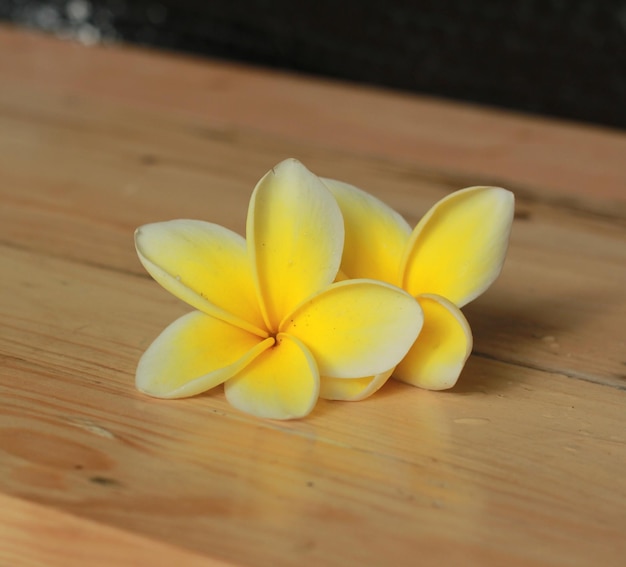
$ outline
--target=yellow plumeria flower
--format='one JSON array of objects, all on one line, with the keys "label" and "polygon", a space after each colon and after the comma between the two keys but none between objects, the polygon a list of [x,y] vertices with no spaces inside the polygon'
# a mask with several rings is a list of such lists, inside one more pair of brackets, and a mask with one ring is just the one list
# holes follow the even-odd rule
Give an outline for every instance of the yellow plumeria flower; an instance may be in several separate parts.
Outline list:
[{"label": "yellow plumeria flower", "polygon": [[[399,214],[378,199],[355,187],[335,180],[323,179],[335,197],[343,213],[345,226],[345,245],[341,271],[346,277],[362,277],[378,279],[403,288],[417,300],[424,313],[423,329],[412,348],[393,372],[393,377],[419,387],[435,390],[451,388],[456,382],[472,349],[472,335],[469,325],[460,308],[483,293],[499,275],[507,250],[514,209],[514,196],[509,190],[493,187],[471,187],[452,193],[437,203],[421,220],[413,230]],[[339,382],[327,382],[325,395],[330,398],[351,399]],[[364,388],[374,384],[379,388],[390,373],[361,380]]]},{"label": "yellow plumeria flower", "polygon": [[246,225],[247,239],[223,227],[208,222],[180,220],[145,225],[136,231],[136,247],[142,265],[164,288],[196,309],[175,321],[161,333],[142,356],[135,375],[138,390],[159,398],[176,398],[194,395],[224,383],[226,397],[233,406],[256,416],[281,419],[303,417],[311,411],[320,395],[320,383],[327,379],[358,383],[363,377],[388,371],[401,360],[416,339],[423,321],[421,309],[409,294],[387,283],[363,279],[333,283],[339,270],[344,240],[343,219],[335,199],[320,180],[294,159],[280,163],[260,180],[251,197]]}]

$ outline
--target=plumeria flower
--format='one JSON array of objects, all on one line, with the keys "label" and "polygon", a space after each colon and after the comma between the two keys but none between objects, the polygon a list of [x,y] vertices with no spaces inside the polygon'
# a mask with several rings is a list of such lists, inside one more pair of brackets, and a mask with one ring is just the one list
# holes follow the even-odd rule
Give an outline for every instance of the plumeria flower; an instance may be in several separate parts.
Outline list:
[{"label": "plumeria flower", "polygon": [[[323,179],[336,199],[343,213],[346,233],[341,272],[345,277],[374,278],[403,288],[417,300],[424,312],[424,326],[418,338],[406,356],[393,372],[393,377],[410,384],[432,390],[449,389],[456,383],[472,348],[471,328],[460,309],[485,291],[500,274],[508,245],[514,210],[514,196],[509,190],[493,187],[471,187],[452,193],[437,203],[421,220],[413,230],[399,214],[375,197],[353,186],[335,180]],[[386,377],[380,375],[371,377],[370,382],[380,388]],[[335,399],[348,399],[337,384]],[[364,387],[369,382],[363,378]]]},{"label": "plumeria flower", "polygon": [[227,400],[236,408],[260,417],[284,419],[306,416],[315,405],[324,379],[359,383],[362,378],[390,371],[405,355],[419,333],[423,320],[421,308],[409,294],[387,283],[364,279],[335,282],[341,260],[344,240],[343,218],[337,203],[321,180],[293,159],[281,163],[259,180],[250,200],[246,227],[247,239],[221,226],[197,220],[177,220],[146,225],[136,231],[136,247],[141,263],[161,286],[196,309],[172,323],[159,335],[142,356],[135,375],[138,390],[159,398],[180,398],[204,392],[223,383]]}]

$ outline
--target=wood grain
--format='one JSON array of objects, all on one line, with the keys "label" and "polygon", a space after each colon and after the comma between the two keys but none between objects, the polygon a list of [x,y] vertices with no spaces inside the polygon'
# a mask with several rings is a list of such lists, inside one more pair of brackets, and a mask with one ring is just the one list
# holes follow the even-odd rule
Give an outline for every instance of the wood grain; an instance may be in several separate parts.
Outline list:
[{"label": "wood grain", "polygon": [[228,137],[244,132],[255,132],[293,142],[310,144],[332,151],[355,153],[370,159],[400,163],[422,173],[438,175],[442,170],[460,180],[469,178],[495,184],[514,181],[517,188],[555,201],[581,203],[611,213],[618,206],[623,218],[626,169],[623,165],[626,143],[620,131],[499,112],[478,106],[455,104],[434,99],[328,82],[218,62],[207,63],[172,55],[155,56],[142,50],[93,49],[87,59],[82,46],[59,42],[44,42],[38,35],[17,32],[4,28],[1,39],[0,64],[5,79],[39,90],[41,83],[50,91],[132,104],[167,114],[210,121],[213,131]]},{"label": "wood grain", "polygon": [[55,564],[73,567],[88,565],[99,567],[109,567],[113,565],[149,565],[157,567],[171,566],[174,560],[188,567],[226,567],[230,564],[204,557],[151,540],[146,539],[109,527],[62,513],[52,508],[40,506],[27,501],[0,494],[0,505],[3,511],[0,559],[3,565],[14,567],[37,567]]},{"label": "wood grain", "polygon": [[[626,134],[385,93],[115,47],[93,49],[0,27],[0,351],[0,565],[124,565],[382,565],[440,564],[445,565],[621,565],[626,549],[625,317],[626,313],[625,180]],[[188,309],[145,276],[132,247],[132,231],[142,223],[181,217],[205,218],[242,232],[249,192],[263,172],[288,155],[297,157],[316,173],[349,181],[382,197],[414,223],[434,202],[452,190],[491,179],[517,192],[517,214],[505,270],[493,289],[466,309],[475,334],[475,350],[456,389],[436,394],[394,383],[360,403],[321,402],[308,420],[283,423],[257,420],[231,409],[220,390],[175,403],[150,399],[134,391],[133,372],[140,354],[163,327]]]}]

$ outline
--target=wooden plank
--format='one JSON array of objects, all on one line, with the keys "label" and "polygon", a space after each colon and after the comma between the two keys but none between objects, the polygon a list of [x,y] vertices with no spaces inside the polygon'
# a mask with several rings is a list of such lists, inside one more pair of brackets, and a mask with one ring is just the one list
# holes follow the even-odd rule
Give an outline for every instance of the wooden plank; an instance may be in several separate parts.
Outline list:
[{"label": "wooden plank", "polygon": [[[417,560],[442,565],[620,565],[626,552],[626,448],[623,320],[626,315],[623,134],[523,118],[425,100],[119,48],[90,50],[41,36],[0,29],[0,289],[0,564],[83,565],[86,550],[102,551],[102,564],[269,565],[414,565]],[[144,275],[132,247],[132,232],[138,224],[178,217],[205,218],[241,231],[252,185],[271,165],[292,154],[317,173],[350,181],[384,198],[414,223],[437,199],[460,187],[494,178],[518,193],[518,212],[505,271],[493,289],[466,310],[475,331],[475,351],[456,389],[434,394],[392,382],[374,397],[357,404],[322,402],[307,420],[283,423],[256,420],[231,409],[220,390],[184,401],[158,401],[140,395],[133,387],[133,372],[140,354],[162,328],[187,309]]]},{"label": "wooden plank", "polygon": [[[52,508],[40,506],[24,500],[6,496],[0,493],[0,505],[2,512],[0,539],[0,564],[13,567],[45,567],[55,564],[71,567],[82,567],[87,564],[96,567],[109,567],[113,565],[149,565],[157,567],[165,567],[177,563],[191,567],[228,567],[226,563],[204,557],[151,540],[138,537],[129,533],[62,513]],[[47,478],[44,473],[40,478]]]},{"label": "wooden plank", "polygon": [[135,392],[132,385],[133,363],[154,332],[181,311],[181,306],[144,278],[4,248],[1,255],[9,277],[3,281],[0,343],[1,363],[0,473],[5,493],[204,554],[245,565],[333,564],[414,564],[413,550],[433,560],[467,558],[472,564],[586,564],[598,557],[614,565],[626,550],[623,534],[626,493],[623,415],[626,392],[570,380],[565,377],[476,357],[471,361],[461,388],[445,394],[432,393],[393,383],[371,399],[358,404],[321,402],[309,420],[279,423],[256,420],[232,410],[219,392],[184,401],[154,401]]}]

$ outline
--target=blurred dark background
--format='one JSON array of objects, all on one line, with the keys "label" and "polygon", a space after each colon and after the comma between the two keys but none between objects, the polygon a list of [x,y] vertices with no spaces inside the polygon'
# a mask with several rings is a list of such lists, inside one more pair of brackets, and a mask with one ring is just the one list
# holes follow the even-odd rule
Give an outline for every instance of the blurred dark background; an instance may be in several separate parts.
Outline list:
[{"label": "blurred dark background", "polygon": [[289,0],[0,0],[0,18],[89,44],[123,41],[171,50],[236,60],[347,80],[611,126],[626,129],[626,0],[345,0],[308,2]]}]

